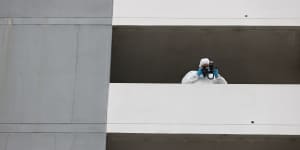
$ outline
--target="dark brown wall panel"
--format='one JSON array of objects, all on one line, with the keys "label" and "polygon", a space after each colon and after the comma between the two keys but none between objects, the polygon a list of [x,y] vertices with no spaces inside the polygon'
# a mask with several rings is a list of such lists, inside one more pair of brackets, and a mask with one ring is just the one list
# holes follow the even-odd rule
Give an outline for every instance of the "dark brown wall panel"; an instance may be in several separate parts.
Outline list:
[{"label": "dark brown wall panel", "polygon": [[201,135],[167,134],[108,134],[107,141],[107,150],[300,150],[300,136],[282,136],[260,135]]},{"label": "dark brown wall panel", "polygon": [[116,83],[179,83],[186,72],[197,69],[198,64],[201,57],[208,57],[214,60],[221,73],[230,83],[239,84],[300,84],[300,27],[184,27],[136,26],[116,26],[113,30],[112,60],[111,73],[111,82]]}]

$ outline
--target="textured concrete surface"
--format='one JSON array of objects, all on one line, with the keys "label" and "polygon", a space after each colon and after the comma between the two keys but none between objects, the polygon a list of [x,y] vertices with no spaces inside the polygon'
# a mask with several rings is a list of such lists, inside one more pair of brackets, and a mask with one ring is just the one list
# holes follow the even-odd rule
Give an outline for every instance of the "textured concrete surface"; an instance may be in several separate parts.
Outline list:
[{"label": "textured concrete surface", "polygon": [[1,80],[0,123],[77,123],[106,123],[106,113],[109,72],[110,43],[110,38],[111,30],[109,26],[69,25],[61,25],[57,26],[45,25],[40,26],[38,25],[15,26],[2,25],[0,29],[2,39],[1,50],[1,60],[0,75]]},{"label": "textured concrete surface", "polygon": [[106,140],[106,136],[105,134],[91,133],[93,134],[87,133],[80,134],[60,133],[0,133],[0,149],[3,150],[59,150],[98,150],[105,146]]},{"label": "textured concrete surface", "polygon": [[20,24],[1,24],[0,29],[0,127],[0,135],[1,139],[0,146],[1,150],[11,150],[26,149],[30,150],[39,149],[51,150],[64,149],[77,150],[84,149],[88,150],[105,149],[106,117],[110,59],[111,26],[107,25],[92,25],[84,24],[70,25],[56,24],[46,25],[28,24],[24,25]]},{"label": "textured concrete surface", "polygon": [[0,0],[0,7],[0,150],[104,150],[106,138],[106,115],[109,78],[112,20],[112,0],[89,0],[85,1],[77,0]]},{"label": "textured concrete surface", "polygon": [[18,17],[35,18],[68,17],[101,17],[112,18],[112,0],[0,0],[0,17],[13,18]]}]

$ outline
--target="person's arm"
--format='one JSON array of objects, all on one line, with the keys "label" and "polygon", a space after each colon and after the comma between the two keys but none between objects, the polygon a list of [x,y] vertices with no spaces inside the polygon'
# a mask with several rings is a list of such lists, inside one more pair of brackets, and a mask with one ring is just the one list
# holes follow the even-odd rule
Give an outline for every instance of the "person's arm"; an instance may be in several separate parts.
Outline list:
[{"label": "person's arm", "polygon": [[181,83],[184,84],[189,84],[193,83],[199,79],[197,73],[197,71],[191,71],[187,73],[182,79]]},{"label": "person's arm", "polygon": [[215,79],[215,84],[228,84],[224,77],[222,77],[219,73],[218,78]]},{"label": "person's arm", "polygon": [[218,69],[216,67],[213,72],[214,72],[214,75],[216,79],[215,82],[215,84],[228,84],[224,77],[222,77],[219,73]]}]

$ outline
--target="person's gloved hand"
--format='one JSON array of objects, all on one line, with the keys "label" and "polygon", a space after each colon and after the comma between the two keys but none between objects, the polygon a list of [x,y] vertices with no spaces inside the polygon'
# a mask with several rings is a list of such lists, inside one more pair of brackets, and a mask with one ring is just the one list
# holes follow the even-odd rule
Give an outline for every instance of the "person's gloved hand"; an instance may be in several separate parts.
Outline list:
[{"label": "person's gloved hand", "polygon": [[203,74],[202,68],[199,68],[197,72],[197,74],[200,78],[201,76],[202,78]]},{"label": "person's gloved hand", "polygon": [[219,77],[219,72],[217,68],[216,67],[213,71],[213,73],[216,79],[217,78]]}]

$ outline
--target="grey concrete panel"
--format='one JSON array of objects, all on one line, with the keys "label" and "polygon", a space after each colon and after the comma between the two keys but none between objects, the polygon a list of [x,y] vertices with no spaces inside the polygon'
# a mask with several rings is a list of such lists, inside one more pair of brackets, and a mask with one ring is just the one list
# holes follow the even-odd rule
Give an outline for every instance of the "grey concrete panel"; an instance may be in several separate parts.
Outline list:
[{"label": "grey concrete panel", "polygon": [[[106,140],[106,116],[110,60],[111,32],[111,25],[101,25],[103,20],[88,20],[76,19],[66,20],[52,19],[48,20],[38,19],[31,19],[27,20],[22,18],[14,21],[13,19],[4,19],[0,20],[0,131],[0,150],[67,150],[104,150]],[[90,23],[94,25],[86,25]]]},{"label": "grey concrete panel", "polygon": [[112,17],[112,0],[0,0],[0,17]]},{"label": "grey concrete panel", "polygon": [[93,133],[95,134],[57,134],[56,137],[56,150],[103,150],[105,149],[106,139],[106,134],[98,134]]},{"label": "grey concrete panel", "polygon": [[1,95],[0,108],[0,122],[5,123],[70,123],[73,118],[73,122],[81,122],[106,123],[106,114],[109,74],[110,59],[111,31],[111,26],[89,25],[76,26],[70,25],[58,25],[60,26],[45,25],[41,26],[37,25],[2,25],[0,28],[0,39],[1,41],[0,58],[1,63],[0,68]]},{"label": "grey concrete panel", "polygon": [[71,122],[72,108],[74,96],[75,67],[76,63],[77,27],[73,26],[39,26],[31,25],[29,26],[0,26],[1,34],[5,37],[2,41],[1,60],[0,76],[1,80],[0,111],[0,123],[49,123]]},{"label": "grey concrete panel", "polygon": [[[6,124],[0,124],[0,133],[16,133],[14,132],[23,133],[105,133],[106,131],[106,124],[52,124],[10,124],[4,123]],[[1,143],[0,145],[1,147]]]},{"label": "grey concrete panel", "polygon": [[10,134],[8,138],[7,149],[5,150],[55,150],[55,136],[52,134],[37,134],[29,133],[27,134]]},{"label": "grey concrete panel", "polygon": [[8,139],[8,134],[0,134],[0,150],[6,150],[7,143]]},{"label": "grey concrete panel", "polygon": [[73,122],[98,122],[102,123],[106,122],[106,115],[108,84],[109,76],[111,26],[48,26],[39,26],[35,25],[23,26],[8,26],[0,26],[1,40],[1,64],[0,73],[1,89],[0,122],[7,123],[67,123],[71,122],[73,105],[74,107]]},{"label": "grey concrete panel", "polygon": [[53,25],[5,25],[1,25],[0,29],[1,46],[0,55],[1,58],[0,77],[1,86],[0,117],[0,123],[68,123],[72,122],[89,123],[106,123],[106,118],[107,102],[109,75],[110,60],[111,32],[111,26],[89,25],[76,26],[72,25],[61,25],[57,26]]},{"label": "grey concrete panel", "polygon": [[73,133],[12,133],[8,134],[0,133],[0,150],[104,150],[106,141],[106,135],[101,133],[83,133],[79,134]]},{"label": "grey concrete panel", "polygon": [[73,123],[79,122],[100,123],[106,123],[107,100],[108,96],[109,73],[110,65],[110,58],[111,36],[111,26],[96,26],[92,25],[90,26],[81,26],[79,32],[78,55],[76,83],[76,93],[74,106]]},{"label": "grey concrete panel", "polygon": [[0,98],[0,104],[2,100],[3,102],[6,86],[4,86],[6,82],[7,76],[6,69],[7,71],[7,64],[6,66],[7,59],[6,54],[7,56],[7,52],[6,50],[8,46],[8,37],[7,39],[10,29],[10,27],[8,26],[1,27],[0,25]]}]

